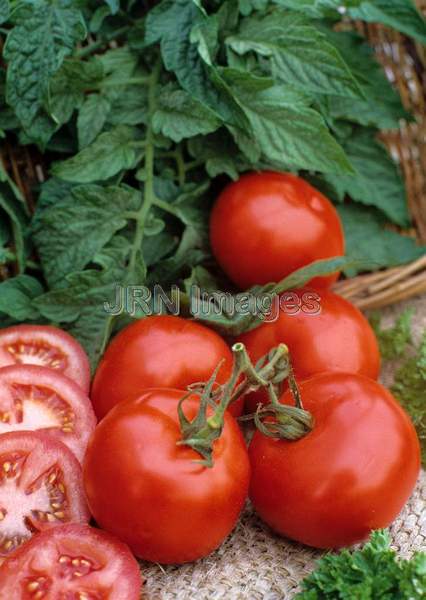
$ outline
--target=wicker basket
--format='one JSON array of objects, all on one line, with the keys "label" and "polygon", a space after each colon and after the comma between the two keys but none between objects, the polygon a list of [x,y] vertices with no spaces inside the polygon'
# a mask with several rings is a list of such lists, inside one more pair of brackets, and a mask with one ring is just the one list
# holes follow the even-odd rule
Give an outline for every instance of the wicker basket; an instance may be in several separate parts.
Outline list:
[{"label": "wicker basket", "polygon": [[[406,233],[416,238],[419,243],[426,243],[426,116],[425,112],[426,98],[426,48],[390,29],[372,24],[356,23],[357,30],[366,37],[374,48],[377,56],[390,80],[398,89],[405,107],[415,115],[415,121],[408,124],[403,121],[399,130],[395,131],[383,132],[381,136],[393,156],[400,164],[405,179],[409,206],[414,228]],[[349,299],[362,309],[382,307],[426,292],[426,255],[411,264],[341,281],[336,284],[335,291]],[[417,4],[422,13],[426,15],[426,0],[421,0]]]},{"label": "wicker basket", "polygon": [[[354,25],[360,33],[366,37],[374,48],[379,60],[383,65],[389,79],[398,89],[405,107],[415,116],[415,121],[411,123],[402,122],[399,130],[383,132],[381,136],[395,160],[399,162],[405,178],[409,207],[414,227],[405,233],[417,239],[418,243],[426,243],[426,119],[425,115],[426,95],[426,48],[389,28],[359,22]],[[335,285],[335,291],[349,299],[362,309],[377,308],[392,304],[426,292],[426,255],[410,264],[340,281]],[[3,163],[22,192],[30,212],[34,211],[33,185],[44,180],[45,171],[42,157],[32,146],[30,153],[27,147],[14,147],[7,142],[0,151]],[[0,281],[14,274],[11,268],[0,267]],[[421,11],[426,15],[426,0],[416,2]]]}]

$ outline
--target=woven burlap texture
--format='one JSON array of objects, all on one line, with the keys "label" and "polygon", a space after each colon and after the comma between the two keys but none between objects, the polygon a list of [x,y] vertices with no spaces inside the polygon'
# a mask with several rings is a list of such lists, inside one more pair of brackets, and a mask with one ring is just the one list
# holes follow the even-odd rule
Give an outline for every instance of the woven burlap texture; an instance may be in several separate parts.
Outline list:
[{"label": "woven burlap texture", "polygon": [[[249,505],[234,532],[217,551],[205,559],[192,564],[162,567],[143,563],[142,568],[146,582],[142,598],[149,600],[290,600],[298,590],[299,583],[315,566],[315,562],[322,553],[278,537],[255,516]],[[422,472],[415,492],[399,517],[390,528],[394,548],[404,557],[408,557],[416,550],[426,550],[426,473]],[[385,323],[390,324],[406,305],[415,309],[415,336],[417,340],[426,327],[426,298],[409,301],[403,305],[396,305],[384,311]],[[392,370],[388,366],[381,377],[385,383],[390,384],[392,379]],[[181,518],[191,518],[185,515]]]}]

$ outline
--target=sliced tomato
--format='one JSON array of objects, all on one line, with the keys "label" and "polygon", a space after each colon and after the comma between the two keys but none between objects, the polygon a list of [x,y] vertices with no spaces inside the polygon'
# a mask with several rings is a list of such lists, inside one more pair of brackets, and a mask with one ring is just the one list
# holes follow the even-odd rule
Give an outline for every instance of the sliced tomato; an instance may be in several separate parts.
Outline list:
[{"label": "sliced tomato", "polygon": [[142,578],[138,565],[127,546],[105,532],[92,528],[87,525],[71,524],[55,528],[39,534],[21,548],[0,567],[0,600],[140,600]]},{"label": "sliced tomato", "polygon": [[63,444],[44,433],[23,431],[0,435],[0,560],[8,556],[37,532],[68,522],[88,522],[90,515],[86,502],[82,482],[81,466],[71,451]]},{"label": "sliced tomato", "polygon": [[51,326],[27,325],[20,325],[0,330],[0,367],[16,364],[28,364],[47,367],[54,369],[66,375],[80,385],[85,392],[89,392],[90,382],[90,367],[88,358],[82,347],[72,336],[58,328]]},{"label": "sliced tomato", "polygon": [[74,453],[81,462],[89,439],[96,424],[96,420],[90,400],[83,392],[79,386],[67,377],[49,368],[26,365],[16,365],[0,368],[0,434],[11,431],[24,430],[42,430],[66,444]]}]

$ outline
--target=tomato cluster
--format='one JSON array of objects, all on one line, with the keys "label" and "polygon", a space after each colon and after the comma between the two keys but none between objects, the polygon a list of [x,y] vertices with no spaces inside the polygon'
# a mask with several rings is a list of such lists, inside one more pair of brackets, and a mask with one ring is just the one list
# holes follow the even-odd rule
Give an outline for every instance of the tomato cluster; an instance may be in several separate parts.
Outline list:
[{"label": "tomato cluster", "polygon": [[[66,333],[49,326],[16,326],[0,331],[0,562],[0,598],[102,598],[134,600],[140,597],[141,577],[135,557],[166,564],[179,564],[204,557],[219,547],[235,526],[248,496],[260,517],[281,535],[318,548],[337,548],[362,540],[375,528],[385,527],[396,517],[413,490],[420,467],[419,444],[411,421],[388,391],[376,381],[381,364],[377,342],[367,320],[354,306],[328,289],[339,274],[314,279],[293,295],[316,297],[318,310],[281,311],[279,316],[240,336],[236,345],[250,363],[246,370],[237,370],[228,343],[214,331],[194,321],[173,316],[151,316],[133,323],[116,336],[107,349],[95,374],[89,397],[90,374],[88,358],[78,343]],[[240,288],[278,280],[315,259],[341,254],[345,248],[339,217],[326,198],[296,176],[268,172],[244,176],[225,190],[211,213],[212,252],[230,279]],[[236,419],[243,411],[243,399],[258,427],[248,448]],[[276,377],[272,348],[290,350],[281,364],[290,384]],[[91,515],[104,531],[88,526]]]}]

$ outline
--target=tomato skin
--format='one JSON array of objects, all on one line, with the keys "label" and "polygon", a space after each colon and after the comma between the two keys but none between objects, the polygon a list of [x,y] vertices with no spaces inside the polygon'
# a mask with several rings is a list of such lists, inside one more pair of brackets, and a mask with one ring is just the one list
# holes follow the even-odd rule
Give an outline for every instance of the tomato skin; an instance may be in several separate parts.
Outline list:
[{"label": "tomato skin", "polygon": [[[83,471],[87,498],[92,513],[99,524],[128,544],[137,556],[146,560],[167,564],[179,564],[199,559],[209,554],[218,547],[235,526],[247,496],[249,480],[249,464],[246,446],[238,425],[230,415],[226,413],[223,433],[214,446],[214,467],[208,468],[194,462],[201,459],[200,455],[189,447],[176,444],[181,438],[177,414],[177,405],[184,392],[170,389],[146,390],[140,398],[117,405],[99,424],[89,444]],[[193,396],[184,403],[185,414],[191,419],[195,416],[199,403],[198,397]]]},{"label": "tomato skin", "polygon": [[[138,564],[127,547],[121,542],[105,532],[85,525],[70,524],[61,526],[39,534],[23,546],[0,567],[0,600],[26,600],[39,597],[48,599],[71,598],[108,598],[108,600],[140,600],[142,580]],[[37,582],[41,587],[27,591],[26,585]],[[72,565],[72,559],[82,560],[88,561],[84,564]],[[60,562],[61,556],[69,558],[68,562]],[[41,596],[36,596],[37,590],[45,593]],[[77,571],[79,576],[73,574]]]},{"label": "tomato skin", "polygon": [[[49,367],[65,375],[74,381],[87,393],[90,387],[90,366],[88,357],[79,343],[68,333],[56,327],[43,325],[18,325],[0,330],[0,367],[16,364],[30,364]],[[19,349],[27,348],[27,352],[22,354]],[[49,356],[49,349],[54,356]]]},{"label": "tomato skin", "polygon": [[[315,418],[314,430],[304,438],[295,442],[273,440],[256,431],[249,450],[252,472],[250,496],[258,515],[278,533],[302,543],[319,548],[336,548],[353,544],[366,538],[372,530],[387,527],[396,517],[413,491],[420,469],[420,450],[416,432],[408,416],[385,388],[373,380],[352,374],[330,373],[316,376],[300,385],[304,406]],[[290,392],[286,392],[280,402],[292,404]]]},{"label": "tomato skin", "polygon": [[[242,336],[238,339],[245,344],[251,359],[255,362],[280,343],[284,343],[288,345],[296,378],[303,380],[323,372],[343,372],[359,374],[374,379],[378,378],[380,371],[380,352],[375,334],[364,315],[350,302],[328,290],[310,290],[319,296],[320,313],[305,312],[302,307],[297,314],[290,314],[280,309],[276,322],[266,323]],[[266,403],[268,398],[264,391],[259,391],[246,396],[246,409],[250,412],[254,412],[259,402]],[[300,300],[309,290],[305,288],[294,292]]]},{"label": "tomato skin", "polygon": [[[93,406],[99,419],[103,418],[111,408],[120,402],[137,397],[146,389],[156,387],[172,388],[185,390],[189,384],[207,381],[221,360],[225,361],[218,374],[217,382],[221,384],[226,382],[231,375],[233,360],[231,350],[222,338],[212,330],[196,322],[174,316],[151,316],[136,322],[127,327],[115,337],[105,352],[94,378],[91,395]],[[243,398],[230,407],[231,413],[235,416],[242,414]]]},{"label": "tomato skin", "polygon": [[[211,213],[210,238],[213,254],[228,277],[241,289],[279,281],[292,272],[316,260],[344,255],[344,238],[342,226],[337,212],[329,200],[304,180],[291,174],[266,171],[244,175],[237,181],[227,186],[219,197]],[[313,285],[329,286],[337,279],[338,274],[325,277],[319,277],[312,280]]]}]

